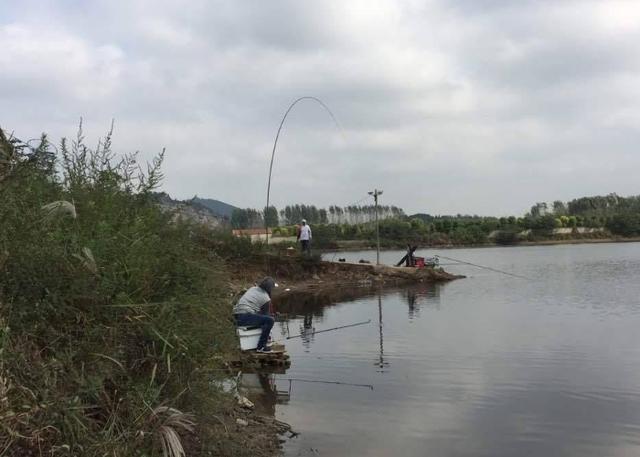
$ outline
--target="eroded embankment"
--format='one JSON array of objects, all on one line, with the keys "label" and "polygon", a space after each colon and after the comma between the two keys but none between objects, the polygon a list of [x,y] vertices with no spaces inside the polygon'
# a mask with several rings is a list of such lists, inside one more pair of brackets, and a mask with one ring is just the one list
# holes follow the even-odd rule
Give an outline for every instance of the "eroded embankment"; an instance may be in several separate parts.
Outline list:
[{"label": "eroded embankment", "polygon": [[374,285],[379,287],[396,286],[415,283],[427,283],[444,282],[465,277],[451,274],[440,268],[412,268],[360,263],[331,262],[299,257],[273,256],[249,259],[245,262],[230,265],[235,290],[243,289],[254,283],[263,276],[269,275],[274,277],[280,286],[274,292],[274,297],[290,291],[316,291],[347,287],[370,286]]}]

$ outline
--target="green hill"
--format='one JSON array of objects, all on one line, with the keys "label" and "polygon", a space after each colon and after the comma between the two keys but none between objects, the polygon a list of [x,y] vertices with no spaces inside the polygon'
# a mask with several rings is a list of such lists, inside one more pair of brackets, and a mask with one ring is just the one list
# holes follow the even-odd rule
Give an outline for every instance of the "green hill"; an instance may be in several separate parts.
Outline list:
[{"label": "green hill", "polygon": [[214,199],[200,198],[197,195],[191,200],[206,207],[218,216],[230,219],[234,209],[237,209],[237,207]]}]

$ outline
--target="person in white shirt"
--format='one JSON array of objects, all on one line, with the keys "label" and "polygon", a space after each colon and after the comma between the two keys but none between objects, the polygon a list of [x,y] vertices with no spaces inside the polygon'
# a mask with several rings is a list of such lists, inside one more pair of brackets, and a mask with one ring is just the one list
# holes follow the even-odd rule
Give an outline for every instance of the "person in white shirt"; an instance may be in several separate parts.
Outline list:
[{"label": "person in white shirt", "polygon": [[310,227],[311,226],[307,225],[305,218],[301,222],[301,226],[298,235],[298,239],[301,243],[302,254],[310,254],[310,242],[312,238],[312,232]]}]

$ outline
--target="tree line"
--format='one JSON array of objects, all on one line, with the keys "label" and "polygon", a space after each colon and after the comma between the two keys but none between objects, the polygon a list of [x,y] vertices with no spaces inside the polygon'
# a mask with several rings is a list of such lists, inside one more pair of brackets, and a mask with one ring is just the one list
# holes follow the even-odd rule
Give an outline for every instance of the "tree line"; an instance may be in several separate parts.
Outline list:
[{"label": "tree line", "polygon": [[[324,208],[319,208],[314,205],[296,204],[286,206],[279,211],[275,206],[266,207],[261,211],[252,208],[234,209],[231,216],[231,226],[235,229],[260,228],[265,227],[265,217],[269,228],[297,224],[304,218],[310,224],[357,224],[375,221],[375,205],[352,205],[344,207],[331,205],[328,210]],[[404,211],[396,206],[380,205],[378,209],[378,219],[399,218],[405,216]]]},{"label": "tree line", "polygon": [[566,203],[555,200],[551,206],[543,202],[534,204],[527,216],[545,220],[548,226],[552,221],[556,226],[567,227],[582,226],[592,228],[601,228],[609,230],[612,234],[622,236],[640,236],[640,195],[623,197],[613,193],[603,196],[591,196],[574,199]]},{"label": "tree line", "polygon": [[[381,238],[392,244],[403,243],[410,240],[415,242],[433,244],[481,244],[492,242],[508,244],[522,240],[534,241],[559,236],[553,229],[563,228],[572,230],[561,235],[567,237],[640,236],[640,196],[621,197],[615,194],[602,196],[581,197],[567,202],[557,200],[551,203],[536,202],[524,216],[499,217],[470,215],[433,215],[422,213],[407,216],[402,209],[394,206],[378,206]],[[280,210],[273,206],[264,211],[259,211],[251,208],[234,210],[231,219],[232,228],[261,228],[265,226],[264,217],[266,213],[268,223],[278,234],[287,235],[294,233],[292,226],[303,219],[314,225],[314,235],[315,245],[326,244],[341,240],[372,240],[375,236],[375,205],[330,206],[328,210],[311,205],[297,204],[287,206]]]},{"label": "tree line", "polygon": [[[602,238],[612,236],[631,237],[640,236],[640,196],[621,197],[615,194],[605,196],[583,197],[566,202],[556,201],[550,204],[542,202],[536,203],[524,216],[488,217],[473,215],[432,215],[424,213],[385,219],[380,222],[380,235],[383,246],[402,246],[408,243],[427,245],[467,245],[492,243],[503,244],[511,244],[520,241],[533,241],[555,238]],[[314,244],[318,247],[335,247],[335,242],[343,240],[360,240],[373,242],[376,236],[375,224],[368,222],[356,224],[328,224],[314,227]],[[560,228],[569,229],[561,233],[555,230]]]}]

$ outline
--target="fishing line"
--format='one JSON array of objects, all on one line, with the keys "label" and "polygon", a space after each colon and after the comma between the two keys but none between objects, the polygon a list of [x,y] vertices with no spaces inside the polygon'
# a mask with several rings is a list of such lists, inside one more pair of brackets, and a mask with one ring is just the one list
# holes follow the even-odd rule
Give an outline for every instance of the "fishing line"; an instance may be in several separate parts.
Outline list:
[{"label": "fishing line", "polygon": [[367,200],[371,197],[368,195],[358,201],[347,206],[356,206],[365,201],[366,200]]},{"label": "fishing line", "polygon": [[510,276],[516,277],[522,279],[534,281],[534,279],[519,275],[501,270],[490,267],[469,262],[440,255],[435,255],[434,257],[442,258],[464,264],[476,267],[485,269]]}]

